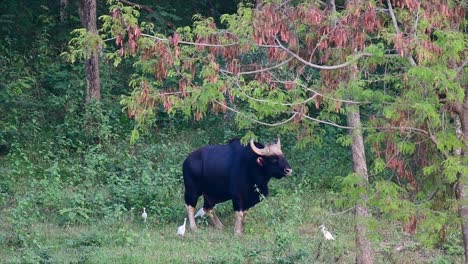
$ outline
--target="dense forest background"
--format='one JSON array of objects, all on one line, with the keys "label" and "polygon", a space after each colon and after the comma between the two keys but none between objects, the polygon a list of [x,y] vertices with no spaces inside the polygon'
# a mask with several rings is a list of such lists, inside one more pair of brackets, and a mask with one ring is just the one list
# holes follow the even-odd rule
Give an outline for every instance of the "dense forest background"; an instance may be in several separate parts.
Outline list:
[{"label": "dense forest background", "polygon": [[[468,214],[463,190],[467,175],[468,102],[466,98],[466,1],[356,1],[143,1],[96,1],[95,15],[89,11],[89,1],[5,1],[0,2],[0,209],[0,263],[391,263],[464,263],[463,230]],[[294,177],[270,181],[271,195],[250,211],[244,237],[234,238],[231,203],[222,204],[217,210],[226,227],[223,231],[215,230],[205,218],[200,219],[201,231],[188,233],[181,239],[175,235],[185,216],[181,164],[192,150],[207,144],[222,144],[233,138],[255,138],[265,143],[274,141],[279,134],[287,158],[294,170]],[[94,94],[89,75],[94,55],[98,64],[99,95]],[[334,241],[325,241],[318,227],[323,224],[336,236]],[[226,48],[226,52],[200,47],[200,43]],[[95,35],[88,22],[93,16],[97,19]],[[141,216],[143,206],[148,210],[148,221],[144,224]],[[230,40],[242,47],[228,51]],[[258,71],[258,76],[244,78],[248,71]],[[366,35],[350,29],[363,27]],[[266,32],[276,31],[275,38],[270,39]],[[355,143],[364,140],[361,150]]]}]

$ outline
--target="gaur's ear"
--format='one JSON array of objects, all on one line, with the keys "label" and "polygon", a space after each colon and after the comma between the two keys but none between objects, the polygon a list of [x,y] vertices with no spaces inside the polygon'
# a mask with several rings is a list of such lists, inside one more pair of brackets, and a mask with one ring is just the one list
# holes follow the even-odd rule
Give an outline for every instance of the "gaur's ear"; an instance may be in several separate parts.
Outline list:
[{"label": "gaur's ear", "polygon": [[258,157],[256,161],[258,165],[263,166],[265,161],[263,157]]}]

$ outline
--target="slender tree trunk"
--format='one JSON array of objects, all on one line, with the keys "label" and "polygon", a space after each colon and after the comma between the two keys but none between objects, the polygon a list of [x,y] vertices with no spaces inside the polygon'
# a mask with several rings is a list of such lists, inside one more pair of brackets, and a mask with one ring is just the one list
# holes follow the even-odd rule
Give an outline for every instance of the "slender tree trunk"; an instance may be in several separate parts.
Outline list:
[{"label": "slender tree trunk", "polygon": [[[368,183],[368,177],[366,159],[361,125],[359,106],[351,104],[347,104],[347,121],[349,126],[357,128],[349,130],[352,137],[352,143],[351,147],[354,172],[362,178],[360,185],[366,187]],[[358,256],[356,258],[356,263],[361,264],[369,264],[373,263],[373,255],[370,242],[367,237],[368,230],[367,229],[367,220],[369,217],[368,209],[366,204],[367,196],[364,192],[360,197],[360,201],[356,204],[355,213],[355,235],[356,237],[355,242],[359,252]]]},{"label": "slender tree trunk", "polygon": [[67,20],[68,13],[67,15],[67,13],[69,0],[60,0],[60,23],[65,23]]},{"label": "slender tree trunk", "polygon": [[[87,84],[85,102],[87,103],[93,100],[99,101],[101,98],[100,77],[99,70],[99,60],[97,48],[93,47],[89,56],[85,61],[85,65],[86,77]],[[96,14],[96,0],[79,0],[79,10],[80,18],[82,25],[89,33],[97,35]]]},{"label": "slender tree trunk", "polygon": [[[458,192],[459,213],[462,219],[462,232],[463,236],[464,248],[465,263],[468,263],[468,175],[464,174],[459,175]],[[457,133],[462,139],[464,146],[460,154],[463,155],[463,161],[465,166],[468,166],[466,163],[468,159],[468,93],[468,87],[465,90],[465,95],[464,104],[459,104],[456,108],[457,116],[459,119],[457,123],[461,126],[456,129],[460,129],[461,131]]]}]

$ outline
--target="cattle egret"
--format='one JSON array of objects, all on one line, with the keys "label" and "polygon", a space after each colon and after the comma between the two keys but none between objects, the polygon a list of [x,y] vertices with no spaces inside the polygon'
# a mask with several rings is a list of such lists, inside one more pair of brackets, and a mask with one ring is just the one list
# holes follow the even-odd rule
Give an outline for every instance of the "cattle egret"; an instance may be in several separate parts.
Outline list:
[{"label": "cattle egret", "polygon": [[320,229],[326,240],[335,240],[331,233],[328,231],[324,225],[320,225]]},{"label": "cattle egret", "polygon": [[145,223],[147,219],[147,214],[144,206],[143,211],[142,215],[141,215],[144,221]]},{"label": "cattle egret", "polygon": [[205,215],[205,211],[204,211],[203,207],[199,209],[195,215],[194,218],[201,217]]},{"label": "cattle egret", "polygon": [[184,218],[184,224],[178,227],[177,234],[177,235],[182,236],[184,236],[185,232],[186,219],[188,218]]}]

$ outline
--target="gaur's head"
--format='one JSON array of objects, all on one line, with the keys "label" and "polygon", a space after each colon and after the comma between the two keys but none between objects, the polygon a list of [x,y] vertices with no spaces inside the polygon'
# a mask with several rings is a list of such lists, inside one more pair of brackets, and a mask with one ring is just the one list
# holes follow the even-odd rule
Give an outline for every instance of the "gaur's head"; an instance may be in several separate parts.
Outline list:
[{"label": "gaur's head", "polygon": [[292,173],[292,169],[285,157],[281,149],[280,139],[279,138],[275,144],[268,144],[262,148],[258,148],[255,144],[253,140],[250,140],[250,146],[253,152],[258,155],[256,161],[259,166],[263,167],[265,171],[268,176],[273,177],[279,179],[285,176],[290,176]]}]

